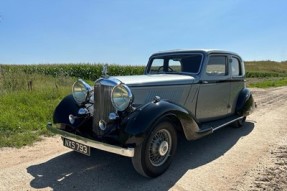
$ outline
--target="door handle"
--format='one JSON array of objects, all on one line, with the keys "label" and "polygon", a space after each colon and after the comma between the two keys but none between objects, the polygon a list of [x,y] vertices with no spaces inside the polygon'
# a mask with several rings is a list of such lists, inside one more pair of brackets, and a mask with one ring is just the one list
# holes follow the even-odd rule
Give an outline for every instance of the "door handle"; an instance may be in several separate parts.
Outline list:
[{"label": "door handle", "polygon": [[208,84],[208,81],[203,80],[202,83],[203,84]]}]

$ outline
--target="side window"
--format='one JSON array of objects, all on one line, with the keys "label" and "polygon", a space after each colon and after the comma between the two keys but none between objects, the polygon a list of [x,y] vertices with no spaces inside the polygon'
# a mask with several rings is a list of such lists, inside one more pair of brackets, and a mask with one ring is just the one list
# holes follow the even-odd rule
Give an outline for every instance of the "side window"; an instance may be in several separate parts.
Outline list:
[{"label": "side window", "polygon": [[153,59],[152,64],[150,68],[150,69],[149,73],[151,74],[158,73],[163,71],[164,61],[164,59]]},{"label": "side window", "polygon": [[242,74],[240,65],[240,61],[236,58],[234,57],[232,57],[231,68],[232,76],[241,76]]},{"label": "side window", "polygon": [[228,75],[228,70],[227,66],[226,57],[224,56],[211,56],[207,65],[206,72],[207,75],[214,76],[223,76]]},{"label": "side window", "polygon": [[181,72],[181,65],[180,60],[172,59],[170,59],[169,62],[169,69],[170,67],[169,72],[170,70],[170,69],[174,72]]},{"label": "side window", "polygon": [[192,55],[185,57],[181,59],[182,72],[193,73],[198,73],[201,65],[202,59],[202,55],[201,55],[196,54]]}]

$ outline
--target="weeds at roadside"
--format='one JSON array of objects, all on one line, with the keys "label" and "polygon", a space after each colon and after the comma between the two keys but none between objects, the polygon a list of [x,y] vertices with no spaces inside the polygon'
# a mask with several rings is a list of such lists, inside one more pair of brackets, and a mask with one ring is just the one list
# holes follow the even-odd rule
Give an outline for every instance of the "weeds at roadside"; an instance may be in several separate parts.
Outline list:
[{"label": "weeds at roadside", "polygon": [[285,77],[281,77],[277,78],[265,78],[261,79],[263,78],[257,80],[256,82],[252,82],[247,85],[250,87],[265,88],[274,87],[287,86],[287,78]]},{"label": "weeds at roadside", "polygon": [[70,77],[61,76],[55,77],[36,74],[27,74],[22,71],[12,71],[8,72],[2,70],[0,74],[0,91],[1,89],[0,98],[0,109],[1,113],[0,118],[0,147],[10,146],[15,147],[19,147],[30,144],[39,139],[40,135],[50,135],[45,127],[47,122],[52,120],[53,111],[56,106],[64,96],[70,93],[71,89],[71,84],[76,80]]}]

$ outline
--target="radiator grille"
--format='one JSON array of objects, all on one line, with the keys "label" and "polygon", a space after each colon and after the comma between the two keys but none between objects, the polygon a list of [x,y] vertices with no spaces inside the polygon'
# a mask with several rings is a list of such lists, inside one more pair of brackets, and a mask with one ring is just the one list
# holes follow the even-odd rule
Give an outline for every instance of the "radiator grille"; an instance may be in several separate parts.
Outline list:
[{"label": "radiator grille", "polygon": [[104,79],[96,82],[94,88],[94,101],[95,99],[94,106],[94,112],[93,131],[97,134],[95,135],[99,136],[103,135],[103,131],[99,128],[99,121],[101,120],[106,122],[107,125],[109,121],[108,115],[110,114],[108,113],[114,112],[114,108],[111,102],[111,93],[112,89],[114,86],[114,84],[110,84],[104,83],[105,79]]}]

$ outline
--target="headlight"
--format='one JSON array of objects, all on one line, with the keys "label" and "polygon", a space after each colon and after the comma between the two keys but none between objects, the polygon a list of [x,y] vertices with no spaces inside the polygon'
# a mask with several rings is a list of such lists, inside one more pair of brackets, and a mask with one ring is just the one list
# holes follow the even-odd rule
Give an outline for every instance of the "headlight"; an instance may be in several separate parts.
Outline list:
[{"label": "headlight", "polygon": [[72,94],[76,102],[80,105],[85,102],[86,102],[88,97],[89,97],[89,92],[93,90],[92,89],[90,85],[89,85],[81,79],[80,79],[74,83],[72,89]]},{"label": "headlight", "polygon": [[112,91],[111,95],[111,99],[112,103],[116,110],[121,111],[123,111],[128,108],[128,107],[131,103],[133,100],[133,96],[129,87],[124,84],[120,84],[116,86],[115,86]]}]

